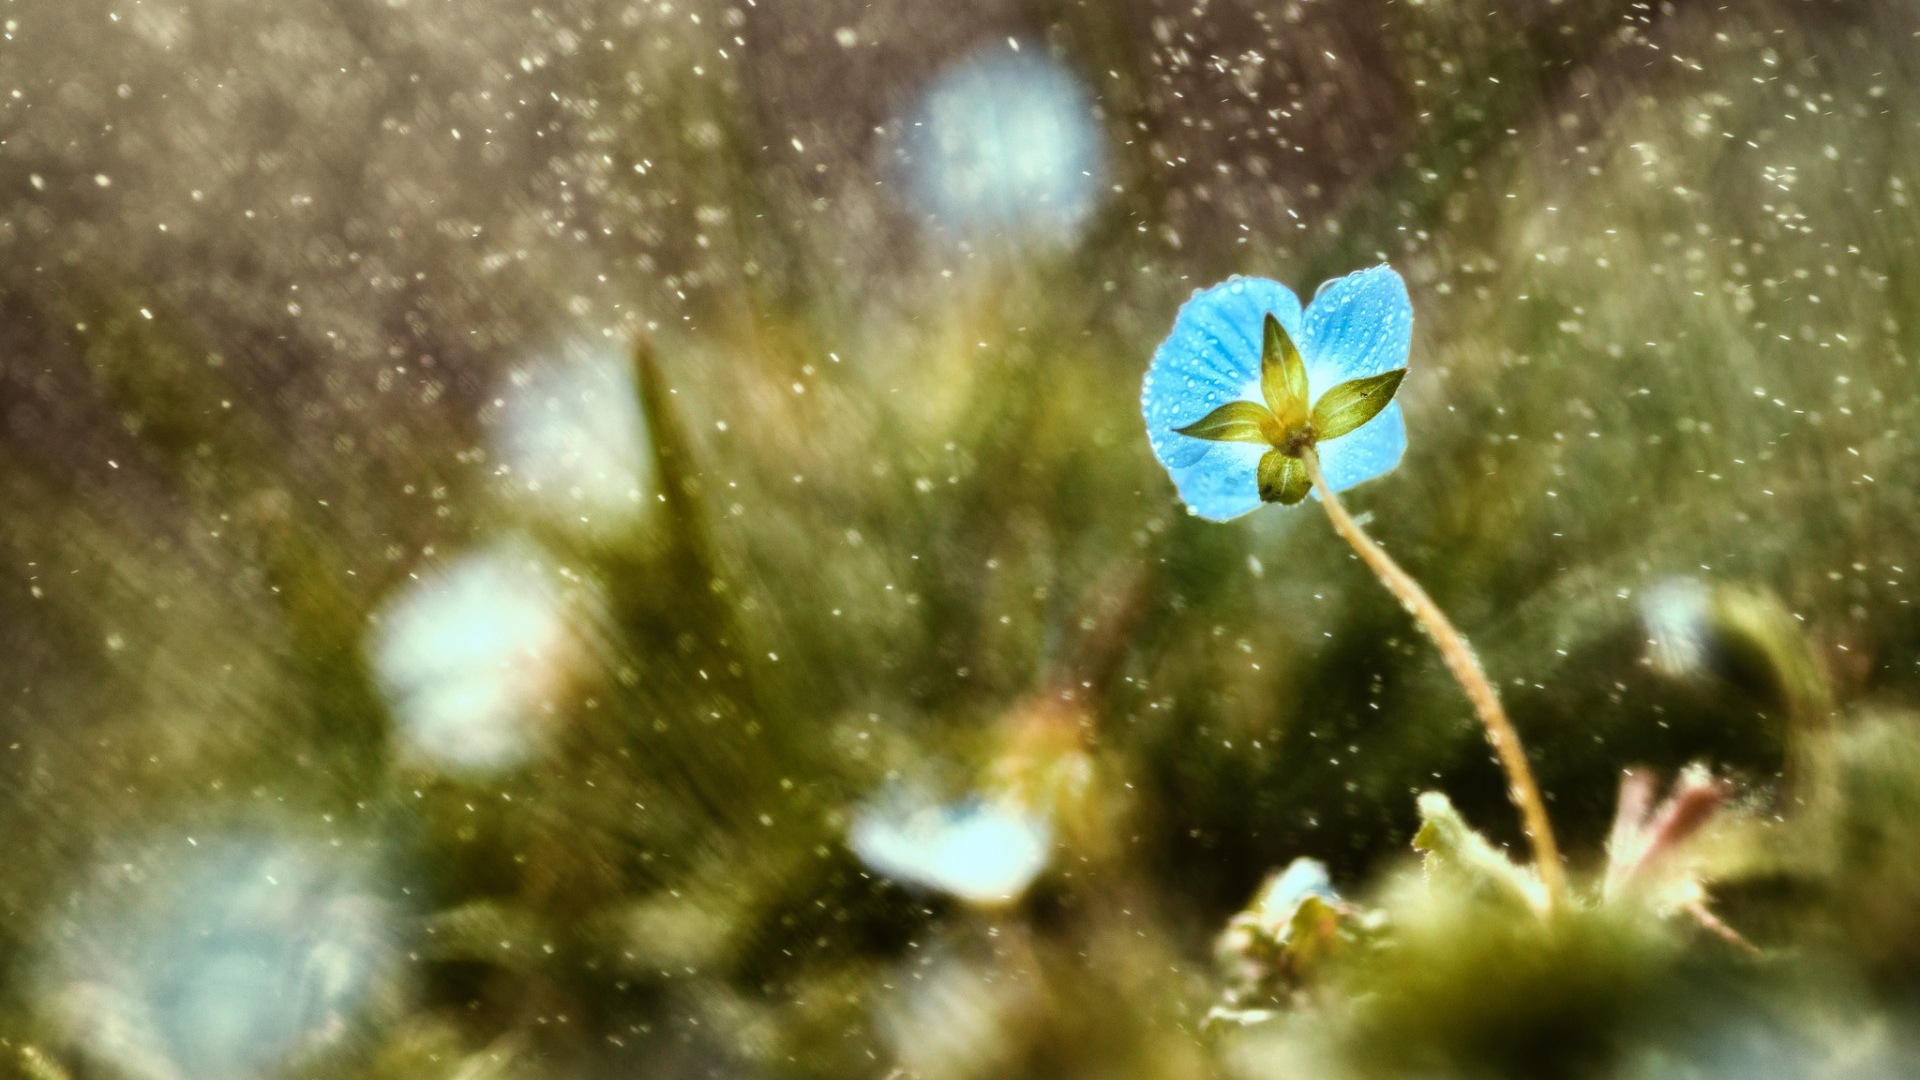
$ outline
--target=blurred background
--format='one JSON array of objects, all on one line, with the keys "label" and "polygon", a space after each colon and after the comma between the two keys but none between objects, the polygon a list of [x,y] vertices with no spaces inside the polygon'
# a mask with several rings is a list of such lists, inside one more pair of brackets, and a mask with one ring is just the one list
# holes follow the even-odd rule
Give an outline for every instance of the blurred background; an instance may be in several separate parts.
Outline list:
[{"label": "blurred background", "polygon": [[[616,1077],[1907,1076],[1920,977],[1920,626],[1910,601],[1920,568],[1920,10],[1902,0],[1118,0],[922,1],[6,0],[0,26],[0,1072],[37,1077]],[[1765,961],[1705,952],[1529,968],[1476,954],[1418,1017],[1331,1047],[1215,1030],[1215,938],[1273,870],[1306,855],[1356,896],[1408,866],[1417,792],[1438,788],[1495,841],[1524,852],[1498,770],[1438,656],[1308,505],[1214,526],[1188,517],[1148,450],[1137,401],[1145,364],[1191,291],[1240,272],[1313,286],[1385,259],[1407,278],[1416,311],[1405,464],[1347,499],[1477,644],[1534,756],[1576,877],[1597,873],[1621,769],[1708,762],[1793,852],[1717,897]]]}]

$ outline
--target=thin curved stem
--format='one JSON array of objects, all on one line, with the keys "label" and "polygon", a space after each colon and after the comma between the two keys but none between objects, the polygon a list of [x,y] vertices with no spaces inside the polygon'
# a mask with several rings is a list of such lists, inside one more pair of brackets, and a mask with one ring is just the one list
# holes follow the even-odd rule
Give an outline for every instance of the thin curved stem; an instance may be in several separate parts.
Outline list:
[{"label": "thin curved stem", "polygon": [[1327,484],[1316,454],[1310,447],[1301,455],[1314,488],[1333,526],[1436,644],[1449,670],[1462,687],[1482,723],[1487,738],[1507,776],[1511,800],[1522,818],[1550,904],[1556,903],[1564,890],[1564,873],[1546,809],[1519,738],[1472,648],[1420,585],[1362,530]]}]

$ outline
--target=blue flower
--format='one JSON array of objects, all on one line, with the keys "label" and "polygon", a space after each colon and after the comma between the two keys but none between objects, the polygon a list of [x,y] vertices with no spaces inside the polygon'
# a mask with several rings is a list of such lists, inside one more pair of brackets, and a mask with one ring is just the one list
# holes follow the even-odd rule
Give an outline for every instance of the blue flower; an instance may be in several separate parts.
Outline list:
[{"label": "blue flower", "polygon": [[1045,868],[1054,846],[1052,821],[1009,799],[972,798],[958,803],[935,803],[917,789],[898,787],[858,814],[849,831],[849,847],[871,868],[896,881],[944,892],[979,906],[996,906],[1017,900]]},{"label": "blue flower", "polygon": [[1396,272],[1384,265],[1326,282],[1305,311],[1294,293],[1276,281],[1239,277],[1195,294],[1180,310],[1172,332],[1155,353],[1143,386],[1142,405],[1152,449],[1194,514],[1221,522],[1246,514],[1265,501],[1296,503],[1308,493],[1304,457],[1316,454],[1328,485],[1336,493],[1384,474],[1397,465],[1407,445],[1401,407],[1393,401],[1410,352],[1412,311],[1405,285]]},{"label": "blue flower", "polygon": [[985,47],[944,71],[927,90],[908,128],[905,142],[908,188],[937,221],[965,235],[999,234],[1020,243],[1073,240],[1099,207],[1108,165],[1104,137],[1089,90],[1069,67],[1049,57],[1043,49],[1012,51],[1002,44]]}]

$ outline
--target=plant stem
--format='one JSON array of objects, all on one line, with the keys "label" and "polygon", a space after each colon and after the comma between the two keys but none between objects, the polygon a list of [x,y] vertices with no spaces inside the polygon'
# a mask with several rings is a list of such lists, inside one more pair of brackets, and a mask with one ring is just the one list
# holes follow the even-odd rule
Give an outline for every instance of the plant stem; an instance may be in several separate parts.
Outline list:
[{"label": "plant stem", "polygon": [[1327,484],[1316,453],[1310,447],[1301,455],[1313,485],[1336,532],[1347,542],[1436,644],[1449,670],[1462,687],[1482,723],[1486,736],[1508,778],[1510,798],[1521,816],[1550,905],[1556,903],[1564,890],[1564,874],[1548,815],[1519,738],[1472,648],[1420,585],[1362,530]]}]

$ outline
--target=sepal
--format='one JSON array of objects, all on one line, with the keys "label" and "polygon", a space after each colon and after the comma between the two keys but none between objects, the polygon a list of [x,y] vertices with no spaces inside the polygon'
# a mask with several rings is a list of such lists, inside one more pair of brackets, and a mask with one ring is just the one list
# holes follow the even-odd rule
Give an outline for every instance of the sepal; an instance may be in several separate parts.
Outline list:
[{"label": "sepal", "polygon": [[1177,434],[1212,441],[1266,444],[1270,441],[1270,430],[1274,423],[1274,417],[1267,409],[1256,403],[1248,401],[1233,401],[1219,407],[1201,419],[1184,427],[1174,429]]},{"label": "sepal", "polygon": [[1330,440],[1352,432],[1374,418],[1392,401],[1406,374],[1404,367],[1377,375],[1353,380],[1337,385],[1322,395],[1312,410],[1312,427],[1317,440]]},{"label": "sepal", "polygon": [[1268,451],[1259,462],[1257,477],[1260,495],[1263,501],[1291,506],[1301,502],[1307,495],[1312,485],[1304,461],[1276,449]]}]

